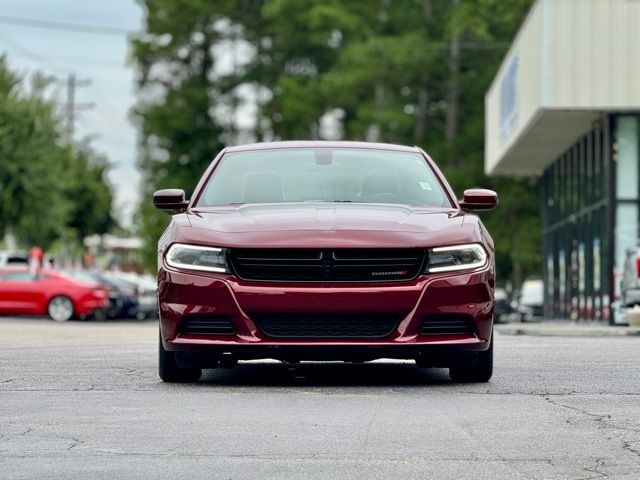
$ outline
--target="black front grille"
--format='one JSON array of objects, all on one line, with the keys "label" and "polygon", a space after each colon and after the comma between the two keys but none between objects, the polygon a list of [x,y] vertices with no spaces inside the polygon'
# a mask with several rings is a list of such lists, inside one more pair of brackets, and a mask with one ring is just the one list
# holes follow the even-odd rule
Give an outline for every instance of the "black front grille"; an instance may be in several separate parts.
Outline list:
[{"label": "black front grille", "polygon": [[421,271],[425,256],[425,249],[375,249],[233,249],[230,253],[231,264],[237,276],[245,280],[293,282],[383,282],[415,279]]},{"label": "black front grille", "polygon": [[380,338],[385,337],[392,333],[403,315],[395,313],[381,313],[255,313],[251,315],[260,330],[269,337],[284,338],[307,338],[311,337],[338,338]]},{"label": "black front grille", "polygon": [[475,325],[472,317],[468,315],[452,314],[440,314],[438,315],[426,315],[420,329],[420,335],[440,335],[463,334],[475,334]]},{"label": "black front grille", "polygon": [[181,321],[179,332],[183,334],[198,334],[221,335],[232,335],[234,331],[233,325],[229,316],[221,315],[188,315]]}]

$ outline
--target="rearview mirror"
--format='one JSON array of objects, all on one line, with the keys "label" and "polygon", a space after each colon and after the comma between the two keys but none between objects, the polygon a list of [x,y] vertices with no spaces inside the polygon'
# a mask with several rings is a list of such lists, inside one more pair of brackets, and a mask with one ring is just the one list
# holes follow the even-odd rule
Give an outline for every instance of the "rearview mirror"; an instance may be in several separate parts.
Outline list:
[{"label": "rearview mirror", "polygon": [[483,211],[490,210],[496,207],[498,202],[497,195],[495,191],[484,189],[468,189],[464,191],[463,200],[459,201],[460,208],[467,211]]},{"label": "rearview mirror", "polygon": [[156,191],[153,195],[153,204],[158,210],[179,212],[185,211],[189,202],[185,198],[185,192],[181,189],[165,189]]}]

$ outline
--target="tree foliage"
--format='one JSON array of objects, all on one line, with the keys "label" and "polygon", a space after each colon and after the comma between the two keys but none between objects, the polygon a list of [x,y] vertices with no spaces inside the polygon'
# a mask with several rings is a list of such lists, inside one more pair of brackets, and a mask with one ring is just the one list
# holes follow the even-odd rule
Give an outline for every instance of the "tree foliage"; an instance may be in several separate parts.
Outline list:
[{"label": "tree foliage", "polygon": [[19,78],[8,69],[3,58],[0,62],[0,239],[9,231],[24,245],[38,245],[46,248],[60,237],[70,238],[81,241],[84,235],[105,232],[113,222],[110,214],[111,202],[111,192],[105,180],[107,164],[88,149],[77,149],[63,141],[58,123],[53,111],[54,105],[43,98],[42,91],[49,81],[37,75],[28,94]]},{"label": "tree foliage", "polygon": [[[457,192],[474,185],[497,189],[502,202],[498,210],[483,217],[496,238],[499,276],[504,280],[513,275],[516,281],[539,269],[540,253],[536,187],[531,179],[490,179],[483,175],[484,128],[484,95],[532,0],[250,0],[202,1],[144,0],[147,11],[147,31],[134,41],[134,57],[140,68],[141,100],[137,110],[145,154],[141,164],[147,179],[147,194],[142,210],[142,230],[149,242],[149,264],[155,258],[155,243],[169,220],[149,207],[149,195],[153,189],[171,186],[192,190],[206,165],[224,144],[250,140],[339,138],[420,145],[438,162]],[[241,116],[251,116],[254,121],[242,128]]]}]

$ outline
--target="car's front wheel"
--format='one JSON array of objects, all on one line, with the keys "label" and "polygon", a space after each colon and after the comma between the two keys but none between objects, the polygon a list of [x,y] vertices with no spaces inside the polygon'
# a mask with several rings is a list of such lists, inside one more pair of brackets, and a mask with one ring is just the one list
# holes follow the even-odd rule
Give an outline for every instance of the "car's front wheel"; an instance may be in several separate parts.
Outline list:
[{"label": "car's front wheel", "polygon": [[479,352],[475,365],[471,367],[450,367],[449,372],[450,378],[455,382],[464,382],[468,383],[483,382],[488,382],[492,376],[493,370],[493,333],[492,331],[490,346],[486,351]]},{"label": "car's front wheel", "polygon": [[178,382],[182,383],[189,382],[195,382],[202,376],[202,370],[197,368],[179,368],[177,364],[174,352],[171,352],[164,349],[160,335],[159,336],[159,377],[165,382]]},{"label": "car's front wheel", "polygon": [[73,303],[71,299],[65,296],[55,296],[49,301],[47,309],[48,314],[51,319],[55,321],[61,322],[69,320],[73,316],[74,312],[74,307]]}]

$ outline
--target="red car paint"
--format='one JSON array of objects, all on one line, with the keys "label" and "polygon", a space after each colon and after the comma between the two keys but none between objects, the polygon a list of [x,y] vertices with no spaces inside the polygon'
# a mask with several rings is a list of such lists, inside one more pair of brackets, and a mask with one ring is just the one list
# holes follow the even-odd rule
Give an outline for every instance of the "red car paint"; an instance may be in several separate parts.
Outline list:
[{"label": "red car paint", "polygon": [[[11,314],[46,315],[48,306],[51,299],[57,296],[68,297],[73,302],[75,316],[91,315],[98,309],[102,309],[108,305],[108,290],[101,285],[83,283],[54,270],[48,269],[39,269],[33,272],[26,268],[15,268],[0,269],[0,314]],[[14,273],[24,274],[21,279],[14,279]]]},{"label": "red car paint", "polygon": [[[162,349],[167,351],[195,355],[200,366],[212,365],[225,354],[238,358],[272,358],[296,360],[325,358],[329,359],[416,358],[423,356],[446,359],[458,353],[485,351],[489,348],[492,332],[494,273],[494,250],[493,241],[477,216],[464,211],[444,177],[428,155],[418,148],[353,142],[278,142],[228,148],[219,154],[204,174],[187,206],[174,216],[158,244],[158,292]],[[431,207],[389,204],[339,203],[322,205],[302,203],[256,204],[203,207],[196,206],[206,184],[222,157],[228,152],[317,147],[351,148],[411,152],[420,154],[434,173],[451,202],[451,207]],[[243,280],[233,273],[214,273],[187,271],[171,267],[166,262],[165,253],[174,243],[231,248],[333,249],[410,248],[427,248],[474,243],[481,243],[488,256],[485,266],[472,271],[422,274],[407,281],[333,283],[265,282]],[[392,332],[383,338],[273,338],[262,332],[255,320],[256,312],[279,314],[295,313],[326,314],[327,318],[338,313],[375,314],[389,312],[397,313],[399,320]],[[181,333],[180,326],[188,315],[220,315],[232,319],[234,334],[222,335]],[[473,320],[473,332],[420,335],[421,326],[427,315],[465,315]],[[474,190],[465,199],[469,205],[482,200],[482,191]],[[175,199],[175,210],[180,210],[180,201]]]}]

